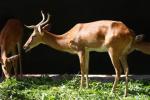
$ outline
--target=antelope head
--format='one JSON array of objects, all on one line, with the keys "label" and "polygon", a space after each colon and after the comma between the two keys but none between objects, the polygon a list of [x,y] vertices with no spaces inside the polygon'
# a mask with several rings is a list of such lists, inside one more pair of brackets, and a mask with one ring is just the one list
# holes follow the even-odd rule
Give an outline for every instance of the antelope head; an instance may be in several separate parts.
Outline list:
[{"label": "antelope head", "polygon": [[50,16],[51,15],[47,14],[47,18],[45,21],[45,16],[41,10],[42,19],[37,25],[33,25],[29,26],[26,25],[24,26],[30,29],[33,29],[33,31],[31,35],[27,41],[24,46],[24,48],[26,52],[30,50],[41,43],[42,43],[42,36],[45,34],[42,32],[42,28],[46,23],[47,25],[48,20],[49,22]]}]

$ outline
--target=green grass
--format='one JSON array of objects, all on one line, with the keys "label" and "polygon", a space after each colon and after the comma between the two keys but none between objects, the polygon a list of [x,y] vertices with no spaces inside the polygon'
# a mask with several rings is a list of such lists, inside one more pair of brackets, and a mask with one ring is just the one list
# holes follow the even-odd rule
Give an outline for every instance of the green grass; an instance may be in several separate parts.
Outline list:
[{"label": "green grass", "polygon": [[103,83],[99,81],[90,80],[89,87],[88,89],[84,88],[80,89],[79,87],[80,81],[80,77],[77,76],[69,79],[67,75],[63,75],[62,78],[54,80],[51,78],[46,76],[42,77],[25,77],[25,78],[21,80],[17,80],[14,78],[8,79],[1,83],[0,84],[0,100],[150,100],[150,80],[139,80],[141,81],[135,80],[130,80],[129,83],[129,93],[128,97],[124,97],[123,95],[124,95],[125,82],[124,81],[120,81],[117,88],[116,92],[114,94],[110,94],[110,93],[112,86],[112,82],[107,82]]}]

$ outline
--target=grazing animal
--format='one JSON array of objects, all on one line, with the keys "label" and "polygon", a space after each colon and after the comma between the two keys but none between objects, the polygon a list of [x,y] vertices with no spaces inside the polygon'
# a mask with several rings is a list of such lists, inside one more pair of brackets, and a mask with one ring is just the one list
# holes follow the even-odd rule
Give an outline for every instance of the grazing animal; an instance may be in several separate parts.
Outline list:
[{"label": "grazing animal", "polygon": [[[5,77],[8,78],[11,76],[11,72],[10,72],[13,65],[15,76],[16,77],[18,76],[17,71],[17,67],[18,61],[19,59],[20,70],[20,74],[22,77],[22,73],[21,69],[22,71],[21,60],[21,38],[23,34],[23,25],[19,20],[15,19],[9,19],[6,23],[2,30],[1,29],[0,40],[1,56],[1,58],[2,70]],[[17,53],[18,50],[18,55]]]},{"label": "grazing animal", "polygon": [[[43,18],[41,22],[40,22],[36,25],[26,26],[27,28],[34,29],[33,33],[31,35],[25,44],[24,47],[25,50],[28,51],[35,47],[41,43],[49,46],[53,48],[58,50],[67,52],[78,55],[80,63],[81,75],[81,88],[84,84],[84,80],[86,79],[86,87],[88,87],[88,77],[89,65],[88,67],[89,61],[89,52],[91,51],[104,52],[108,52],[116,73],[115,80],[112,88],[112,92],[114,91],[121,74],[121,67],[123,66],[124,71],[126,76],[126,81],[125,96],[127,96],[128,86],[128,70],[129,72],[127,61],[127,55],[134,50],[139,50],[146,53],[149,48],[150,51],[150,47],[147,46],[143,46],[142,37],[138,36],[135,36],[134,32],[130,29],[123,23],[120,21],[104,20],[91,22],[89,23],[79,23],[75,25],[75,26],[65,33],[61,35],[57,35],[52,33],[47,30],[48,22],[50,18],[50,16],[48,13],[47,18],[45,21],[45,16],[41,10],[41,13]],[[146,47],[147,49],[143,49]]]}]

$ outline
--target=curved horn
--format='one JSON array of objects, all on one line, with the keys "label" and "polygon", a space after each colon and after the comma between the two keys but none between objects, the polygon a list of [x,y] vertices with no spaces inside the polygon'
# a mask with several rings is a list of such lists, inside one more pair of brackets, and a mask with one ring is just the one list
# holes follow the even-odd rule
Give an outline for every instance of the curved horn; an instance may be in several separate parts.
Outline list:
[{"label": "curved horn", "polygon": [[41,9],[42,20],[35,26],[38,26],[42,24],[45,19],[45,16],[42,10]]},{"label": "curved horn", "polygon": [[46,24],[50,19],[50,14],[48,12],[47,17],[47,19],[42,23],[40,24],[41,26]]},{"label": "curved horn", "polygon": [[[41,26],[47,23],[50,19],[50,14],[48,12],[47,17],[46,21],[45,19],[45,16],[42,10],[41,11],[42,19],[37,25],[33,25],[29,26],[25,25],[24,26],[30,29],[34,29],[33,28]],[[45,21],[44,22],[44,20],[45,20]]]}]

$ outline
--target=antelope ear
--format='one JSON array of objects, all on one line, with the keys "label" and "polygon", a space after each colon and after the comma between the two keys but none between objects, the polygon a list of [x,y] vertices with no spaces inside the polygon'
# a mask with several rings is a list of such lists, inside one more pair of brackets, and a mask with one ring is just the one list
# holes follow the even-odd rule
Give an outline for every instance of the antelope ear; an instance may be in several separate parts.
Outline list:
[{"label": "antelope ear", "polygon": [[41,31],[41,26],[39,26],[38,29],[40,35],[41,35],[45,34]]},{"label": "antelope ear", "polygon": [[49,30],[51,27],[51,25],[49,24],[47,24],[43,26],[42,29],[48,31],[49,31]]}]

